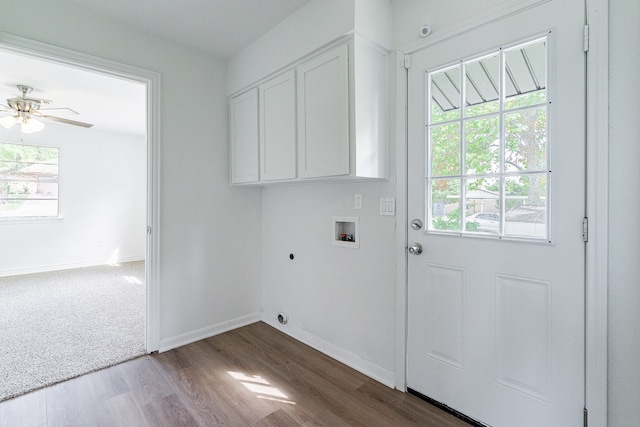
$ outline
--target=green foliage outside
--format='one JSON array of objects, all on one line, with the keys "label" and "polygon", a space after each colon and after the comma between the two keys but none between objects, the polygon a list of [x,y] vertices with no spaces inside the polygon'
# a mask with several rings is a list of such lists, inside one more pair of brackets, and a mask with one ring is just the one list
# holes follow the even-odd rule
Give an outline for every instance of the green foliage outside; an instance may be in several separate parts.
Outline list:
[{"label": "green foliage outside", "polygon": [[38,172],[31,169],[36,165],[42,171],[42,175],[46,175],[57,180],[57,169],[59,152],[57,148],[44,147],[4,143],[0,143],[0,211],[10,211],[19,208],[29,196],[37,192],[37,180]]},{"label": "green foliage outside", "polygon": [[0,143],[0,161],[3,166],[0,169],[4,172],[7,164],[13,163],[15,170],[19,170],[21,163],[23,167],[35,163],[58,164],[58,149],[56,148],[34,146],[5,143]]},{"label": "green foliage outside", "polygon": [[[464,193],[479,191],[500,194],[500,143],[499,138],[500,114],[496,112],[496,102],[487,102],[473,106],[472,117],[466,117],[463,122],[465,140],[461,147],[462,133],[460,127],[459,110],[443,111],[432,103],[431,146],[430,158],[432,203],[440,202],[448,206],[445,216],[433,216],[434,229],[459,231],[461,227],[460,208],[461,185],[465,185]],[[522,205],[542,207],[546,205],[547,136],[546,91],[542,90],[509,98],[505,103],[507,110],[503,113],[504,127],[504,171],[515,173],[505,179],[506,211]],[[489,208],[499,212],[500,198],[496,196]],[[465,216],[474,213],[475,206],[469,203],[465,207]],[[466,223],[466,231],[476,231],[477,223]],[[465,170],[461,170],[463,163],[460,156],[464,156]],[[472,174],[472,179],[459,179]]]}]

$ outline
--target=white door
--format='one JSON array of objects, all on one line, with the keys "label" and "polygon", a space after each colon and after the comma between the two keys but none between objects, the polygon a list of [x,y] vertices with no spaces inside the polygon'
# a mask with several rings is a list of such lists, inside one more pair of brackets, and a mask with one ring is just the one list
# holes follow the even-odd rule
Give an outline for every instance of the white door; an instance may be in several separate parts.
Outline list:
[{"label": "white door", "polygon": [[582,424],[584,400],[584,251],[582,224],[585,208],[585,177],[583,0],[552,1],[447,39],[412,54],[408,80],[408,219],[423,222],[408,229],[409,244],[420,243],[424,252],[411,249],[408,258],[408,294],[407,387],[485,424],[495,426],[577,426]]}]

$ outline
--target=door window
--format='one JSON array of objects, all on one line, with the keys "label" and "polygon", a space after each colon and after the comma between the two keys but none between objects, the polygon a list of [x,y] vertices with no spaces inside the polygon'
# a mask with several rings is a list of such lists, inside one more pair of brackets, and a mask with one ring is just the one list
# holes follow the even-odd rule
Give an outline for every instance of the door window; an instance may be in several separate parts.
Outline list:
[{"label": "door window", "polygon": [[548,93],[547,36],[505,48],[426,73],[427,85],[427,122],[428,156],[426,176],[427,182],[427,228],[429,232],[504,238],[549,240],[549,184],[551,171],[549,167],[549,98]]}]

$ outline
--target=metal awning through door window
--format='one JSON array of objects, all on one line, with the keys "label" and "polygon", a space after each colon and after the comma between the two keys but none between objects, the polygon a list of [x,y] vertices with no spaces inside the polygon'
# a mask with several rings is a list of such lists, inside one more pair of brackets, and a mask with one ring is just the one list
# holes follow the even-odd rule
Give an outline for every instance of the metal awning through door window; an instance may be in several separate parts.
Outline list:
[{"label": "metal awning through door window", "polygon": [[[508,51],[505,55],[505,93],[507,98],[546,89],[546,48],[544,43],[535,43],[520,48]],[[466,83],[465,102],[467,107],[499,100],[499,82],[500,56],[495,54],[464,65]],[[435,103],[445,112],[460,108],[461,90],[460,68],[456,67],[434,75],[432,82],[432,97]]]}]

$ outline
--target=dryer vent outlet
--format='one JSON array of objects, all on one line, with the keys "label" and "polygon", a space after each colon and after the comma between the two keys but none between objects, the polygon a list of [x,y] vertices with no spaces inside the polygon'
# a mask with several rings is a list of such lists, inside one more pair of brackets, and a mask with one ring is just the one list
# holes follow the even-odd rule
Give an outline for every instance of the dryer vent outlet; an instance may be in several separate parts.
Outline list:
[{"label": "dryer vent outlet", "polygon": [[287,324],[288,318],[287,319],[287,314],[284,312],[279,312],[277,316],[277,319],[280,324]]}]

